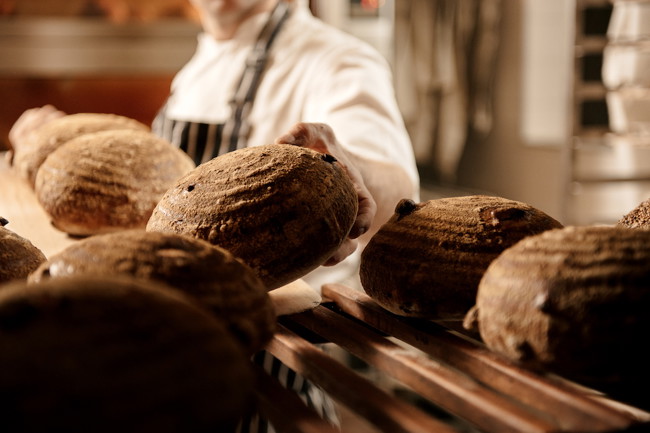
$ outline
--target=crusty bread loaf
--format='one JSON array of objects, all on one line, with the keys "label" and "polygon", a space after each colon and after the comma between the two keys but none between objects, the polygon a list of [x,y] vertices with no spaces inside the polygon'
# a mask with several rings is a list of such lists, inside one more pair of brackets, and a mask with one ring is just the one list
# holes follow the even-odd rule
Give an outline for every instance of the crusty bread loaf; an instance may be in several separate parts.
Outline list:
[{"label": "crusty bread loaf", "polygon": [[299,278],[323,263],[338,249],[347,236],[356,217],[358,201],[355,189],[347,174],[332,157],[306,148],[283,144],[272,144],[238,150],[215,158],[201,165],[178,181],[159,202],[147,225],[147,230],[181,233],[207,240],[226,249],[252,267],[270,290]]},{"label": "crusty bread loaf", "polygon": [[29,282],[36,282],[51,278],[58,278],[79,275],[102,275],[107,276],[123,274],[139,278],[159,281],[179,290],[195,299],[226,324],[230,331],[251,355],[261,349],[271,339],[275,326],[276,316],[265,286],[251,269],[227,251],[203,240],[178,234],[150,232],[143,230],[133,229],[85,238],[71,245],[51,257],[29,276]]},{"label": "crusty bread loaf", "polygon": [[23,280],[41,264],[46,261],[46,257],[42,251],[25,238],[4,227],[10,222],[0,216],[0,283],[3,283],[14,280]]},{"label": "crusty bread loaf", "polygon": [[148,281],[120,278],[73,277],[47,280],[38,284],[11,283],[0,288],[0,415],[3,431],[26,432],[53,431],[100,432],[234,432],[237,423],[250,401],[253,383],[250,360],[219,321],[178,292]]},{"label": "crusty bread loaf", "polygon": [[154,208],[167,189],[180,177],[194,168],[194,163],[187,154],[149,132],[133,130],[111,130],[84,134],[63,144],[48,156],[39,169],[36,178],[35,189],[37,198],[50,217],[54,226],[71,235],[84,236],[131,228],[144,228]]},{"label": "crusty bread loaf", "polygon": [[581,226],[552,230],[523,240],[505,251],[491,263],[480,282],[476,304],[467,316],[465,326],[471,329],[477,327],[484,342],[492,349],[532,367],[544,368],[590,385],[624,383],[649,377],[650,357],[644,343],[650,329],[650,317],[647,312],[650,307],[650,231],[608,226]]},{"label": "crusty bread loaf", "polygon": [[499,197],[475,195],[437,199],[417,204],[410,200],[402,200],[396,207],[395,213],[370,240],[361,257],[360,276],[363,289],[380,305],[394,314],[435,319],[461,319],[474,304],[478,284],[483,273],[491,261],[505,249],[525,237],[553,228],[561,227],[560,223],[543,212],[527,204]]},{"label": "crusty bread loaf", "polygon": [[622,217],[620,219],[617,223],[618,226],[633,228],[639,228],[650,229],[650,198],[641,203],[636,207]]},{"label": "crusty bread loaf", "polygon": [[137,120],[115,114],[101,113],[78,113],[66,115],[50,121],[32,132],[21,146],[14,150],[13,165],[20,175],[26,179],[34,187],[37,172],[40,166],[47,157],[61,145],[74,138],[87,133],[109,130],[125,129],[149,131],[149,127]]}]

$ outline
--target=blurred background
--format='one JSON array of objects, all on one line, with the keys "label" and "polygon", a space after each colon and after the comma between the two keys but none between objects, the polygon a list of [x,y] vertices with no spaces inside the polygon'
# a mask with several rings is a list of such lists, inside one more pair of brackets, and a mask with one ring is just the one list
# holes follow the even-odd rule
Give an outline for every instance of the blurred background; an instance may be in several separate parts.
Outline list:
[{"label": "blurred background", "polygon": [[[650,1],[579,0],[301,0],[307,2],[315,15],[375,45],[393,66],[398,100],[413,142],[422,179],[423,198],[485,192],[529,203],[567,224],[612,223],[650,196]],[[167,94],[172,76],[193,53],[199,27],[196,15],[187,0],[0,0],[0,149],[8,149],[8,128],[25,109],[50,103],[68,112],[112,112],[150,123]]]}]

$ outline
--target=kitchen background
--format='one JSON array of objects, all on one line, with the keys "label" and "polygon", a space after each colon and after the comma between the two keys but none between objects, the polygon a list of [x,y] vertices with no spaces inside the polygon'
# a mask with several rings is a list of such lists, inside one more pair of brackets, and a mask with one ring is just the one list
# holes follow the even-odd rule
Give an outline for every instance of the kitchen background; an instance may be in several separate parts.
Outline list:
[{"label": "kitchen background", "polygon": [[[308,3],[317,16],[376,45],[394,67],[398,99],[413,141],[422,178],[423,198],[484,192],[526,202],[567,224],[611,223],[650,196],[650,146],[648,114],[650,110],[650,1],[570,0],[312,0]],[[194,12],[185,0],[0,0],[0,149],[8,149],[7,133],[12,123],[25,109],[50,103],[68,112],[114,112],[149,123],[165,98],[173,74],[191,56],[199,28]]]}]

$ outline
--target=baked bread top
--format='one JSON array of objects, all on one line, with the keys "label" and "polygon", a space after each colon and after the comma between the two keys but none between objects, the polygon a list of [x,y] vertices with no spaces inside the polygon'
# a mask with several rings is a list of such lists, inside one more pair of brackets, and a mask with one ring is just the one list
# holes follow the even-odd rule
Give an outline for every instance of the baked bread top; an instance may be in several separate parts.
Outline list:
[{"label": "baked bread top", "polygon": [[404,199],[397,205],[394,215],[373,235],[361,256],[360,275],[363,288],[377,303],[395,314],[435,319],[461,319],[474,304],[478,284],[483,273],[491,261],[505,249],[525,237],[562,226],[559,222],[543,212],[525,203],[494,196],[474,195],[437,199],[419,203]]},{"label": "baked bread top", "polygon": [[89,237],[76,242],[51,257],[30,275],[29,282],[44,281],[48,279],[84,275],[99,275],[103,276],[126,275],[141,279],[158,281],[174,288],[191,297],[225,323],[228,329],[251,355],[261,349],[271,338],[275,328],[276,316],[265,286],[250,268],[227,251],[202,240],[178,234],[150,232],[134,229]]},{"label": "baked bread top", "polygon": [[0,217],[0,283],[4,283],[14,280],[23,280],[41,264],[46,261],[46,257],[42,251],[27,239],[4,227],[10,222],[4,218]]},{"label": "baked bread top", "polygon": [[149,131],[149,127],[139,121],[120,115],[104,113],[77,113],[63,116],[47,123],[32,132],[22,146],[14,149],[13,164],[18,173],[34,186],[37,172],[40,166],[47,157],[61,145],[74,138],[84,134],[99,131],[125,129]]},{"label": "baked bread top", "polygon": [[227,249],[254,269],[270,290],[296,280],[325,262],[340,246],[347,236],[356,218],[358,203],[356,191],[348,175],[333,157],[306,148],[285,144],[272,144],[238,150],[222,155],[202,164],[179,180],[163,197],[155,208],[147,226],[147,230],[180,233],[203,239]]},{"label": "baked bread top", "polygon": [[37,284],[11,283],[0,288],[0,390],[0,414],[6,431],[59,431],[128,432],[233,431],[249,402],[253,385],[249,359],[219,321],[179,293],[149,281],[121,278],[74,277],[48,280]]},{"label": "baked bread top", "polygon": [[194,163],[188,155],[168,142],[147,131],[121,129],[83,134],[60,146],[48,156],[39,169],[36,177],[35,190],[38,200],[50,217],[54,226],[70,235],[85,236],[132,228],[144,228],[152,211],[167,189],[179,178],[194,168]]}]

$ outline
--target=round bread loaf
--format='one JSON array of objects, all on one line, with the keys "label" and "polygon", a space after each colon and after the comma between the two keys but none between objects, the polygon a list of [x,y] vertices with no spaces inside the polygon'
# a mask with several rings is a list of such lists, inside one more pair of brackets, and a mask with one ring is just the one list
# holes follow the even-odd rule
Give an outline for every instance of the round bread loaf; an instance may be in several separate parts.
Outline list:
[{"label": "round bread loaf", "polygon": [[276,319],[273,305],[264,285],[251,269],[227,251],[202,240],[177,234],[150,232],[134,229],[84,238],[51,257],[30,275],[29,282],[37,282],[50,278],[57,278],[78,275],[97,275],[108,276],[124,274],[143,279],[157,280],[179,290],[195,299],[226,324],[229,330],[251,355],[263,348],[273,335]]},{"label": "round bread loaf", "polygon": [[450,320],[461,319],[474,304],[478,284],[488,264],[505,249],[525,237],[553,228],[561,227],[560,223],[546,214],[526,204],[498,197],[474,195],[430,200],[420,204],[406,199],[399,202],[393,215],[370,240],[361,256],[360,275],[362,286],[366,293],[384,308],[398,315]]},{"label": "round bread loaf", "polygon": [[638,206],[623,216],[617,223],[616,225],[631,228],[637,228],[650,229],[650,199],[648,199],[639,204]]},{"label": "round bread loaf", "polygon": [[47,123],[32,132],[21,146],[14,150],[13,165],[21,176],[28,180],[33,187],[38,169],[48,156],[61,145],[74,138],[87,133],[109,130],[117,130],[124,129],[149,131],[149,127],[137,120],[115,114],[99,113],[77,113],[63,116]]},{"label": "round bread loaf", "polygon": [[270,291],[301,277],[326,261],[340,246],[347,236],[356,218],[358,203],[356,192],[351,180],[333,157],[306,148],[283,144],[272,144],[242,149],[222,155],[202,164],[178,181],[160,200],[147,225],[147,230],[188,234],[225,248],[253,268]]},{"label": "round bread loaf", "polygon": [[179,178],[194,168],[194,162],[187,154],[149,132],[132,130],[112,130],[84,134],[63,144],[50,154],[38,170],[35,187],[37,198],[50,217],[54,226],[60,230],[75,236],[85,236],[131,228],[144,228],[154,208],[167,189]]},{"label": "round bread loaf", "polygon": [[234,432],[238,421],[250,402],[253,383],[249,359],[219,321],[176,291],[136,279],[75,277],[49,280],[38,284],[10,283],[0,289],[0,413],[3,431],[28,432],[52,431],[101,432]]},{"label": "round bread loaf", "polygon": [[4,227],[10,222],[4,218],[0,217],[0,283],[16,280],[27,279],[28,275],[36,269],[41,264],[46,261],[46,257],[42,251],[25,238]]},{"label": "round bread loaf", "polygon": [[465,327],[477,329],[487,346],[529,366],[550,370],[587,384],[600,386],[607,383],[628,384],[643,377],[649,378],[650,357],[644,343],[650,329],[650,231],[608,226],[581,226],[552,230],[523,240],[505,251],[490,264],[479,285],[476,306],[467,314]]}]

